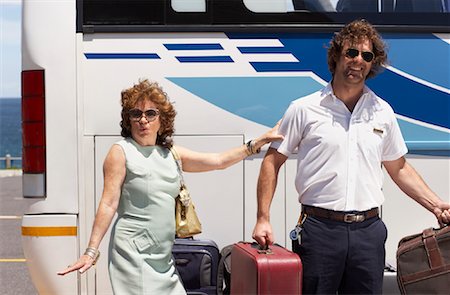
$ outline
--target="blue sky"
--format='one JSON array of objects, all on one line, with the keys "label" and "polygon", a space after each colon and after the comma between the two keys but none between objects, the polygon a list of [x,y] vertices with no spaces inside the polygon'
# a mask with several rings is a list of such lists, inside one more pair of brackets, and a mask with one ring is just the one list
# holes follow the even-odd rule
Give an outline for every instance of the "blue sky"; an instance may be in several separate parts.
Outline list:
[{"label": "blue sky", "polygon": [[21,0],[0,0],[0,98],[5,97],[12,97],[16,98],[20,97],[20,83],[21,61]]}]

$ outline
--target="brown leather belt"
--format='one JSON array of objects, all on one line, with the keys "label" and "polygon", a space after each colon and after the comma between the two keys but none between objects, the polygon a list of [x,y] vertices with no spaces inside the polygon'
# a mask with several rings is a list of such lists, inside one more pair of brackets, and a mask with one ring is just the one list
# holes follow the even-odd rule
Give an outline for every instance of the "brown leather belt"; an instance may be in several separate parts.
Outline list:
[{"label": "brown leather belt", "polygon": [[324,218],[332,220],[337,221],[348,223],[358,222],[362,222],[370,218],[378,216],[380,210],[376,207],[366,211],[349,212],[339,211],[335,211],[318,207],[315,207],[306,205],[302,205],[302,213],[311,216]]}]

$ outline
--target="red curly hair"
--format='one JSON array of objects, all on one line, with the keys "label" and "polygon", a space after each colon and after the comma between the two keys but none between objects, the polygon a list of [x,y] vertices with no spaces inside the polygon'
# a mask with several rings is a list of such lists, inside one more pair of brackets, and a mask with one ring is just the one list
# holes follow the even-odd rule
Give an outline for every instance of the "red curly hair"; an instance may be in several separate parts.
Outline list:
[{"label": "red curly hair", "polygon": [[121,92],[121,104],[122,108],[121,115],[122,119],[120,123],[122,129],[120,134],[124,137],[131,137],[131,126],[129,112],[132,109],[140,102],[148,100],[154,103],[159,111],[159,117],[161,126],[158,132],[156,143],[158,145],[169,147],[172,145],[172,136],[174,132],[174,123],[176,112],[172,104],[169,100],[167,95],[159,85],[157,82],[151,82],[146,79],[140,79],[139,83]]}]

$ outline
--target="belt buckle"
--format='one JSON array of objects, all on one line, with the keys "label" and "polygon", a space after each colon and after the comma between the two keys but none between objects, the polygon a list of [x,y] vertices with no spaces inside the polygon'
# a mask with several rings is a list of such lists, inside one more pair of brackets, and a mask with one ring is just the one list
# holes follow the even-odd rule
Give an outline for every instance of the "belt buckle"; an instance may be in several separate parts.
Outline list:
[{"label": "belt buckle", "polygon": [[349,214],[344,214],[344,222],[349,223],[357,222],[361,222],[365,220],[365,216],[363,214],[359,214],[347,213]]}]

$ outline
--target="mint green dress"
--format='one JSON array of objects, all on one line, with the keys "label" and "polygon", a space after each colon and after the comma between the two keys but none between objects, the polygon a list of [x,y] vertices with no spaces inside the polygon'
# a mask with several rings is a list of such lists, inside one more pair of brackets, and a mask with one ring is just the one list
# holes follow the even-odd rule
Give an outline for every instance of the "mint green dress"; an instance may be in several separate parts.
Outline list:
[{"label": "mint green dress", "polygon": [[126,174],[117,211],[118,216],[112,228],[109,249],[109,274],[114,293],[118,295],[177,294],[186,294],[181,282],[176,272],[171,252],[175,235],[175,222],[174,217],[175,199],[179,192],[180,180],[175,160],[168,149],[160,146],[141,146],[132,139],[128,138],[115,143],[122,147],[126,158]]}]

